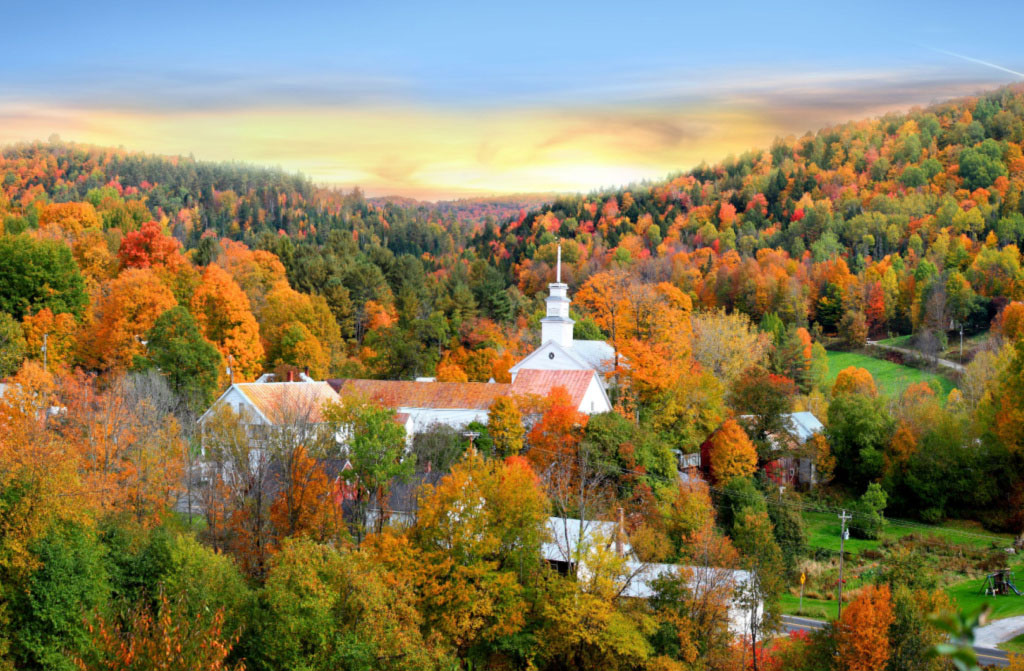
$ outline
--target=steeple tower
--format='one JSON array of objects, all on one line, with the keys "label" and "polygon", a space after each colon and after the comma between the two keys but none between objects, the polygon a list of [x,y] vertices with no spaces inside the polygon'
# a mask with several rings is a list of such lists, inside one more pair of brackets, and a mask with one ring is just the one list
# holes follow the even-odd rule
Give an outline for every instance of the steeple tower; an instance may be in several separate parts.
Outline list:
[{"label": "steeple tower", "polygon": [[542,344],[552,340],[564,348],[571,348],[573,344],[573,328],[574,322],[569,316],[569,309],[571,302],[567,294],[568,285],[561,282],[561,247],[559,243],[557,253],[556,282],[549,284],[549,296],[546,300],[547,309],[545,317],[541,319],[542,331]]}]

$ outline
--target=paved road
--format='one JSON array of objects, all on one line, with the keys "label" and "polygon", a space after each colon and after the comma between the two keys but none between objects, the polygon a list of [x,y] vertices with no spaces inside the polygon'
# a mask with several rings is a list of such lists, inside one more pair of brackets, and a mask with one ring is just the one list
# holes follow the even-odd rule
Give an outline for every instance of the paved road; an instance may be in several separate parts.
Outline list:
[{"label": "paved road", "polygon": [[[868,340],[867,343],[880,348],[897,352],[912,356],[924,356],[920,351],[883,344],[877,341]],[[964,372],[965,368],[962,364],[950,360],[938,358],[940,359],[934,359],[938,366],[948,368],[959,373]]]},{"label": "paved road", "polygon": [[975,640],[978,645],[992,647],[1012,639],[1024,632],[1024,616],[1015,616],[995,620],[975,630]]},{"label": "paved road", "polygon": [[[796,631],[816,631],[826,627],[827,623],[819,620],[795,616],[783,615],[782,620],[783,630],[787,632]],[[1006,652],[990,647],[975,646],[974,649],[979,662],[982,666],[1005,667],[1009,666],[1009,660]]]}]

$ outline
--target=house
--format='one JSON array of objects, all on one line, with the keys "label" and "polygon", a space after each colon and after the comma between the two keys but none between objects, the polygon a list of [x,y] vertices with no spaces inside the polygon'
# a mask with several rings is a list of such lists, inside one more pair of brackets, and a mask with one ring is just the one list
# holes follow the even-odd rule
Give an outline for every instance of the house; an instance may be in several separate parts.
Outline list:
[{"label": "house", "polygon": [[[773,450],[780,453],[779,457],[765,464],[765,473],[777,485],[811,487],[819,483],[812,455],[800,454],[808,441],[815,435],[824,432],[824,426],[813,413],[806,411],[793,413],[786,413],[781,416],[782,423],[785,428],[781,435],[768,436]],[[710,467],[710,452],[711,442],[710,438],[701,445],[698,463],[706,474]],[[753,416],[740,416],[738,421],[750,420]]]},{"label": "house", "polygon": [[719,593],[727,602],[728,626],[733,635],[740,636],[749,631],[752,619],[763,617],[763,604],[758,601],[752,609],[747,599],[740,595],[751,579],[750,572],[719,567],[695,566],[641,562],[636,557],[620,522],[551,517],[547,521],[548,538],[541,550],[543,559],[563,575],[574,572],[584,580],[587,575],[587,557],[597,551],[613,552],[623,558],[621,598],[651,599],[656,594],[655,584],[658,579],[673,574],[683,574],[691,591],[697,599]]},{"label": "house", "polygon": [[472,422],[486,423],[489,409],[495,398],[510,394],[511,384],[472,382],[401,381],[352,379],[331,379],[327,383],[337,398],[352,395],[363,396],[393,409],[406,418],[403,424],[409,437],[436,424],[446,425],[460,430]]},{"label": "house", "polygon": [[778,485],[812,487],[818,483],[814,460],[812,456],[798,454],[812,436],[824,432],[824,426],[813,413],[806,411],[794,413],[789,413],[782,416],[786,431],[784,435],[770,437],[773,450],[788,453],[766,464],[765,471],[769,478]]},{"label": "house", "polygon": [[232,383],[198,420],[201,425],[207,423],[219,409],[228,406],[242,418],[244,424],[256,426],[272,426],[299,421],[315,424],[323,423],[322,408],[327,403],[337,403],[338,396],[327,382],[302,381],[298,382],[264,382]]}]

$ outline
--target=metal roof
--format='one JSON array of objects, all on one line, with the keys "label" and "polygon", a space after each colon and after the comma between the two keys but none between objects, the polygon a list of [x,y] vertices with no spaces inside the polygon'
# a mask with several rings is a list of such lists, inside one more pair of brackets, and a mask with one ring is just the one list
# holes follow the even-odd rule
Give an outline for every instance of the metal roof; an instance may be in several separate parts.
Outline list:
[{"label": "metal roof", "polygon": [[500,383],[458,382],[425,382],[349,379],[334,379],[327,382],[342,396],[353,394],[366,396],[386,406],[394,408],[415,408],[488,410],[495,399],[510,394],[512,385]]},{"label": "metal roof", "polygon": [[588,388],[596,373],[591,370],[552,370],[524,369],[519,372],[511,385],[511,393],[516,394],[533,394],[547,397],[557,387],[562,387],[566,389],[574,407],[579,408],[582,403]]}]

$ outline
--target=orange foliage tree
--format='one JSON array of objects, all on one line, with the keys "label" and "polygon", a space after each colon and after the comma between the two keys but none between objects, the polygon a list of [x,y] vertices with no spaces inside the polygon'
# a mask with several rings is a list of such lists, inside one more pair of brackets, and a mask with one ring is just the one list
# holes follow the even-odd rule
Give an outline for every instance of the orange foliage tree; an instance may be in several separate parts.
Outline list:
[{"label": "orange foliage tree", "polygon": [[121,376],[112,380],[103,391],[97,390],[95,379],[80,372],[62,379],[61,402],[65,410],[56,429],[75,452],[82,480],[101,510],[129,512],[141,523],[159,522],[176,500],[184,479],[184,455],[186,446],[179,425],[172,412],[175,402],[166,388],[144,376]]},{"label": "orange foliage tree", "polygon": [[860,394],[874,397],[878,394],[872,375],[865,369],[851,366],[839,372],[835,381],[832,392],[835,397],[841,394]]},{"label": "orange foliage tree", "polygon": [[79,341],[79,358],[87,368],[104,371],[127,369],[132,363],[135,356],[144,353],[143,339],[162,313],[177,304],[174,296],[151,269],[128,269],[114,279],[104,283],[95,302],[94,321],[85,328]]},{"label": "orange foliage tree", "polygon": [[544,410],[540,418],[532,427],[526,437],[528,447],[527,456],[537,472],[542,472],[554,461],[566,456],[573,457],[581,440],[589,417],[578,411],[567,391],[563,386],[553,388],[548,398],[544,400]]},{"label": "orange foliage tree", "polygon": [[191,310],[205,338],[214,344],[239,378],[244,380],[255,378],[265,353],[259,337],[259,327],[251,311],[248,298],[235,281],[219,266],[212,264],[204,268],[201,281],[192,298]]},{"label": "orange foliage tree", "polygon": [[77,325],[73,316],[69,313],[59,313],[55,315],[49,308],[45,308],[33,315],[27,314],[21,322],[30,358],[41,360],[45,336],[47,352],[47,365],[58,368],[70,364],[76,345],[76,337]]},{"label": "orange foliage tree", "polygon": [[1013,341],[1024,338],[1024,302],[1015,301],[1007,305],[1002,311],[993,324],[993,330],[1000,334],[1004,338],[1009,341]]},{"label": "orange foliage tree", "polygon": [[171,267],[175,267],[187,262],[181,253],[181,243],[170,235],[165,235],[160,224],[154,220],[143,224],[140,230],[127,233],[123,238],[118,253],[118,257],[122,268],[147,268],[158,265]]},{"label": "orange foliage tree", "polygon": [[710,456],[712,477],[719,483],[724,483],[735,477],[747,477],[753,475],[757,467],[757,450],[742,427],[734,419],[727,419],[711,439],[711,449]]},{"label": "orange foliage tree", "polygon": [[844,610],[843,615],[837,625],[835,635],[838,654],[843,668],[849,671],[874,671],[885,667],[889,657],[889,628],[894,619],[892,608],[890,589],[888,585],[868,585],[862,589],[855,600]]},{"label": "orange foliage tree", "polygon": [[40,228],[55,226],[71,236],[76,236],[84,230],[94,228],[98,229],[102,227],[102,221],[91,203],[85,202],[67,202],[45,205],[39,217],[39,224]]}]

